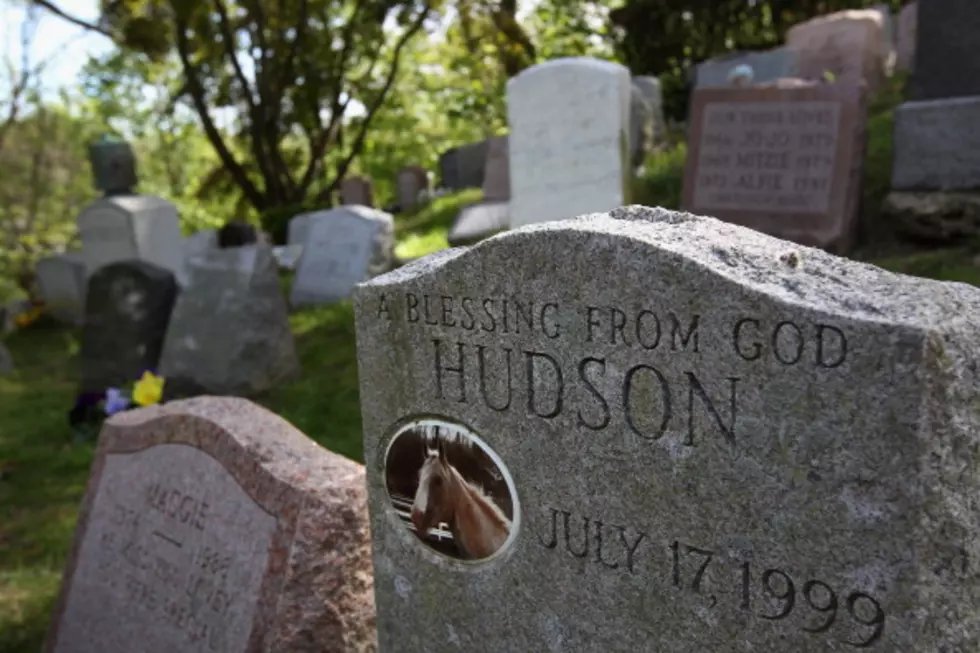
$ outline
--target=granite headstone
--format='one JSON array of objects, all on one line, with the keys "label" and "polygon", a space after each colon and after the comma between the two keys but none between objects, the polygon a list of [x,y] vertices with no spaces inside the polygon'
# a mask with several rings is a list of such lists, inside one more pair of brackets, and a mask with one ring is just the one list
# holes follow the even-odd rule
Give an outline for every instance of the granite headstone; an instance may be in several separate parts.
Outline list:
[{"label": "granite headstone", "polygon": [[507,229],[510,223],[509,202],[503,201],[485,201],[464,207],[456,218],[447,235],[447,241],[451,247],[472,244]]},{"label": "granite headstone", "polygon": [[980,96],[905,102],[894,110],[894,147],[892,188],[898,190],[980,190]]},{"label": "granite headstone", "polygon": [[509,150],[511,189],[510,217],[512,226],[562,219],[585,213],[608,210],[628,202],[632,174],[629,158],[629,122],[631,83],[629,71],[619,64],[582,57],[554,59],[528,68],[507,81],[507,108],[510,131]]},{"label": "granite headstone", "polygon": [[148,262],[135,260],[113,263],[99,268],[89,279],[86,295],[84,324],[81,337],[80,358],[82,391],[87,392],[104,392],[107,388],[132,383],[139,379],[144,370],[157,370],[164,339],[178,292],[177,284],[172,272]]},{"label": "granite headstone", "polygon": [[472,247],[439,252],[357,287],[355,317],[380,649],[407,653],[462,650],[470,653],[622,651],[824,653],[850,651],[974,651],[980,649],[980,614],[975,607],[980,549],[979,474],[973,472],[980,443],[980,288],[902,276],[706,217],[643,207],[628,208],[510,231]]},{"label": "granite headstone", "polygon": [[256,395],[294,377],[300,370],[288,317],[288,308],[271,249],[265,245],[247,245],[239,247],[215,250],[190,261],[188,268],[188,285],[176,302],[162,351],[160,369],[164,376],[189,379],[211,393],[244,396]]},{"label": "granite headstone", "polygon": [[488,139],[486,151],[486,161],[484,167],[484,177],[482,182],[483,200],[496,202],[510,200],[509,146],[509,136],[503,135]]},{"label": "granite headstone", "polygon": [[663,105],[661,85],[658,77],[651,76],[637,76],[632,79],[632,83],[636,86],[641,89],[651,109],[653,117],[653,143],[654,147],[661,145],[666,137],[666,123],[663,111]]},{"label": "granite headstone", "polygon": [[391,269],[394,253],[394,222],[390,214],[364,206],[345,206],[311,215],[305,244],[298,262],[290,302],[293,307],[309,304],[332,303],[348,298],[354,284]]},{"label": "granite headstone", "polygon": [[726,89],[714,88],[696,89],[692,95],[687,163],[684,178],[683,207],[696,213],[707,214],[803,244],[844,252],[852,246],[856,237],[864,155],[865,115],[862,88],[847,85],[810,83],[797,80],[765,86]]},{"label": "granite headstone", "polygon": [[880,11],[870,10],[847,10],[816,17],[787,29],[785,38],[788,47],[799,52],[799,76],[813,80],[822,80],[827,72],[832,73],[834,82],[852,85],[866,84],[870,93],[876,92],[881,88],[886,72],[887,54],[884,20]]},{"label": "granite headstone", "polygon": [[200,397],[121,413],[109,419],[102,428],[59,596],[44,649],[45,653],[273,653],[363,653],[376,650],[368,525],[363,467],[317,445],[285,420],[247,400],[224,397]]},{"label": "granite headstone", "polygon": [[915,63],[911,86],[912,99],[923,100],[980,95],[980,59],[977,55],[977,36],[980,32],[980,13],[976,0],[929,0],[921,3],[917,9]]},{"label": "granite headstone", "polygon": [[85,262],[79,252],[68,252],[43,258],[36,263],[35,272],[40,298],[44,302],[45,312],[62,322],[72,325],[80,325],[84,318],[86,289],[88,280]]}]

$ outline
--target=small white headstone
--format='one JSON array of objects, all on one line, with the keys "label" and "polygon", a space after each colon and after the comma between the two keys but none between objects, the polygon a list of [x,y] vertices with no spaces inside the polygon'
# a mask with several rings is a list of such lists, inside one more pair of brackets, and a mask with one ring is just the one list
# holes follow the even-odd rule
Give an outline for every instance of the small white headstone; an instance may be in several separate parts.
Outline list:
[{"label": "small white headstone", "polygon": [[568,218],[587,213],[607,211],[628,203],[630,171],[628,145],[631,81],[629,71],[621,65],[588,58],[563,58],[529,67],[507,83],[508,120],[510,127],[509,151],[511,186],[511,227]]},{"label": "small white headstone", "polygon": [[69,252],[40,259],[36,265],[35,272],[41,297],[44,302],[46,312],[63,322],[77,325],[82,323],[84,316],[87,279],[85,263],[80,252]]},{"label": "small white headstone", "polygon": [[393,257],[394,239],[393,217],[389,214],[366,206],[350,205],[309,215],[305,241],[291,297],[291,305],[335,302],[347,298],[355,284],[388,270]]},{"label": "small white headstone", "polygon": [[77,224],[82,243],[82,254],[89,276],[102,266],[120,261],[137,259],[152,263],[172,272],[179,278],[183,276],[184,261],[177,209],[173,204],[161,198],[149,195],[123,195],[98,199],[85,208],[78,217]]}]

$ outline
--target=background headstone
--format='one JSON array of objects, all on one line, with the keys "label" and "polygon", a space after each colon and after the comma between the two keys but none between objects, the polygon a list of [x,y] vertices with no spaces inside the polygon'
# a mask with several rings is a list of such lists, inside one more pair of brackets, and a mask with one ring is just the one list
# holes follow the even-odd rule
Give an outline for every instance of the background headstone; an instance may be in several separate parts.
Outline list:
[{"label": "background headstone", "polygon": [[102,198],[87,206],[78,217],[77,225],[82,244],[81,252],[90,275],[105,265],[116,262],[136,259],[145,261],[169,270],[181,279],[183,271],[183,255],[178,214],[175,205],[165,200],[151,195],[123,195]]},{"label": "background headstone", "polygon": [[796,77],[798,73],[800,53],[786,46],[766,51],[750,52],[737,52],[705,61],[697,65],[696,84],[697,88],[710,87],[730,87],[729,75],[733,69],[744,63],[753,69],[753,83],[769,83],[778,79]]},{"label": "background headstone", "polygon": [[884,3],[880,3],[871,7],[870,10],[878,12],[881,18],[882,26],[883,52],[882,53],[886,73],[889,77],[894,72],[896,56],[896,31],[895,20],[892,14],[890,6]]},{"label": "background headstone", "polygon": [[89,148],[89,157],[93,172],[95,187],[107,196],[123,193],[130,193],[137,184],[136,165],[135,156],[130,144],[123,141],[102,140],[92,144]]},{"label": "background headstone", "polygon": [[631,84],[629,137],[630,145],[630,162],[633,169],[637,169],[643,165],[647,155],[653,149],[653,111],[647,102],[643,91],[637,85]]},{"label": "background headstone", "polygon": [[428,174],[425,169],[419,166],[408,166],[401,169],[396,175],[396,200],[402,211],[410,210],[420,203],[419,195],[424,190],[428,190],[429,186]]},{"label": "background headstone", "polygon": [[44,649],[45,653],[168,653],[196,651],[304,653],[311,652],[344,653],[376,650],[368,526],[363,467],[317,445],[285,420],[246,400],[223,397],[201,397],[120,413],[103,425],[63,582]]},{"label": "background headstone", "polygon": [[666,123],[663,112],[663,107],[661,85],[659,79],[653,76],[637,76],[632,79],[633,84],[640,89],[643,93],[651,110],[653,118],[653,129],[654,147],[663,143],[666,135]]},{"label": "background headstone", "polygon": [[313,216],[322,212],[318,211],[299,214],[290,219],[288,224],[287,245],[303,245],[306,241],[308,233],[310,221]]},{"label": "background headstone", "polygon": [[362,176],[354,176],[343,180],[341,184],[340,191],[341,204],[348,205],[354,205],[373,206],[373,189],[371,181],[368,177]]},{"label": "background headstone", "polygon": [[239,220],[231,220],[222,226],[217,232],[216,246],[220,249],[224,249],[254,244],[258,242],[258,232],[254,226],[246,222]]},{"label": "background headstone", "polygon": [[486,151],[486,160],[484,168],[484,177],[482,183],[483,197],[484,201],[507,201],[510,197],[510,185],[508,136],[504,135],[488,139]]},{"label": "background headstone", "polygon": [[62,322],[73,325],[79,325],[83,322],[85,309],[85,298],[88,280],[85,262],[79,252],[68,252],[43,258],[37,262],[35,272],[39,293],[45,307],[45,312]]},{"label": "background headstone", "polygon": [[[643,207],[629,208],[505,234],[468,249],[439,253],[359,286],[355,296],[360,392],[373,551],[380,650],[413,653],[437,649],[483,653],[513,651],[791,652],[974,650],[980,634],[973,559],[980,528],[972,503],[980,490],[980,475],[972,473],[980,412],[978,367],[980,289],[897,275],[709,218]],[[484,443],[514,501],[511,536],[491,558],[472,561],[438,553],[413,532],[390,492],[392,472],[409,471],[426,459],[391,458],[389,446],[405,424],[431,414],[467,428]]]},{"label": "background headstone", "polygon": [[980,14],[977,3],[972,0],[928,0],[921,3],[917,10],[916,42],[914,71],[910,86],[912,99],[923,100],[980,95],[980,59],[977,55],[977,36],[980,32]]},{"label": "background headstone", "polygon": [[874,10],[847,10],[817,17],[791,27],[786,33],[787,46],[799,52],[799,73],[801,77],[813,80],[822,80],[825,71],[833,72],[835,83],[857,85],[864,81],[871,93],[876,92],[881,86],[885,77],[886,54],[885,29],[881,12]]},{"label": "background headstone", "polygon": [[345,206],[311,215],[306,243],[299,260],[290,300],[292,306],[319,303],[332,303],[348,298],[353,287],[356,283],[391,269],[394,253],[394,223],[391,215],[370,207],[356,206]]},{"label": "background headstone", "polygon": [[188,236],[182,238],[181,242],[183,255],[185,263],[188,259],[203,255],[209,251],[218,247],[218,232],[214,229],[202,229]]},{"label": "background headstone", "polygon": [[904,71],[911,71],[914,65],[916,42],[917,12],[918,2],[913,2],[904,6],[899,14],[897,30],[897,38],[896,69]]},{"label": "background headstone", "polygon": [[464,207],[456,218],[447,235],[447,241],[451,247],[472,244],[509,228],[510,221],[509,202],[503,201],[491,201],[479,203]]},{"label": "background headstone", "polygon": [[86,296],[84,325],[82,330],[80,356],[82,392],[103,392],[108,388],[138,381],[143,371],[157,369],[165,335],[178,291],[175,277],[170,271],[144,261],[135,260],[112,263],[99,269],[89,279]]},{"label": "background headstone", "polygon": [[459,154],[459,148],[454,147],[447,150],[441,154],[438,161],[439,173],[439,186],[452,190],[458,190],[462,189],[459,173],[459,167],[457,161]]},{"label": "background headstone", "polygon": [[906,102],[895,108],[894,115],[894,149],[892,187],[898,190],[965,190],[980,189],[980,96]]},{"label": "background headstone", "polygon": [[214,394],[254,396],[297,374],[299,366],[288,318],[288,308],[271,249],[264,245],[249,245],[240,247],[215,250],[190,262],[188,285],[176,302],[162,351],[160,370],[165,377],[179,377],[190,380]]},{"label": "background headstone", "polygon": [[511,195],[510,214],[512,226],[562,219],[589,212],[608,210],[628,202],[631,177],[628,140],[631,82],[629,71],[618,64],[587,58],[561,58],[533,66],[507,81]]},{"label": "background headstone", "polygon": [[696,89],[692,95],[687,162],[684,179],[683,205],[686,210],[716,217],[806,245],[846,252],[853,244],[857,233],[865,138],[865,108],[860,86],[796,82],[792,84],[723,89],[718,88]]}]

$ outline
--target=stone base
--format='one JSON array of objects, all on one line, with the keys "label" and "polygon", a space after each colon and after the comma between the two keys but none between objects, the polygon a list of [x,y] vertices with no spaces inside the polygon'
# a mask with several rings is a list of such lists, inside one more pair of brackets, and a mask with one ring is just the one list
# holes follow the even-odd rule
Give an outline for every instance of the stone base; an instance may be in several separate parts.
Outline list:
[{"label": "stone base", "polygon": [[925,192],[892,191],[885,199],[882,214],[898,233],[920,240],[935,242],[953,242],[977,236],[980,232],[980,192],[943,192],[939,191]]},{"label": "stone base", "polygon": [[903,191],[924,190],[967,190],[980,189],[980,96],[936,100],[907,102],[896,108],[894,114],[894,155],[892,177],[892,188]]}]

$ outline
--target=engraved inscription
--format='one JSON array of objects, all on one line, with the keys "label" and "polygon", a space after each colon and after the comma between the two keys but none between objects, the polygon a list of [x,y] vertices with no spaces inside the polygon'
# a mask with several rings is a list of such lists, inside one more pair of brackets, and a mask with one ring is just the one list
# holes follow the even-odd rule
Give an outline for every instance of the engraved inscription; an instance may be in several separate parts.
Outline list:
[{"label": "engraved inscription", "polygon": [[825,213],[830,210],[836,152],[840,125],[840,103],[831,101],[772,102],[715,102],[704,106],[699,158],[697,162],[694,203],[698,209],[761,211],[780,213]]},{"label": "engraved inscription", "polygon": [[78,642],[98,641],[100,650],[130,650],[127,642],[140,641],[140,650],[149,653],[231,651],[244,651],[252,631],[252,624],[276,520],[256,504],[214,458],[189,445],[165,444],[133,454],[108,454],[80,550],[55,651],[77,650]]},{"label": "engraved inscription", "polygon": [[[833,636],[855,648],[870,648],[882,638],[886,625],[886,614],[877,598],[860,590],[849,590],[844,596],[823,580],[795,578],[785,570],[774,567],[759,569],[753,561],[720,556],[715,550],[676,539],[661,543],[653,533],[626,526],[607,524],[598,519],[554,507],[543,510],[547,516],[535,527],[537,542],[546,550],[584,560],[601,568],[631,575],[641,575],[648,581],[650,590],[660,592],[672,590],[701,596],[706,609],[735,610],[766,621],[797,620],[801,631],[809,635]],[[719,596],[733,599],[723,604]]]}]

